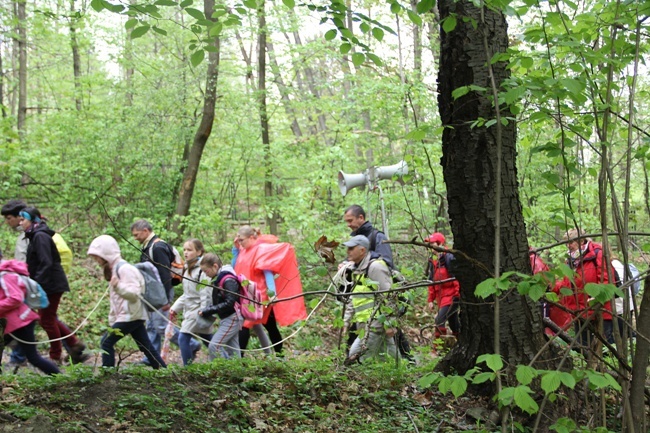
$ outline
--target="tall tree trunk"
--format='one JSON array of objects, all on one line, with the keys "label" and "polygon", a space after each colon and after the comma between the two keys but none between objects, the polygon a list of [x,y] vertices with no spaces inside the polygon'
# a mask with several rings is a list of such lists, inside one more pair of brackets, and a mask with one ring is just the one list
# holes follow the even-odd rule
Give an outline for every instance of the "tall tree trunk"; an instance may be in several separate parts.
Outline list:
[{"label": "tall tree trunk", "polygon": [[0,106],[2,110],[2,117],[5,118],[7,117],[7,113],[5,103],[4,92],[5,74],[3,66],[3,41],[0,37]]},{"label": "tall tree trunk", "polygon": [[[258,87],[257,91],[260,116],[260,121],[262,140],[264,151],[265,173],[264,189],[267,206],[271,203],[274,196],[272,177],[273,173],[267,108],[266,97],[266,44],[267,34],[265,8],[265,1],[262,0],[258,10]],[[266,221],[268,229],[271,234],[277,234],[277,220],[274,205],[266,213]]]},{"label": "tall tree trunk", "polygon": [[[637,338],[636,351],[634,355],[632,373],[632,380],[630,390],[630,403],[635,432],[645,432],[649,431],[649,425],[646,401],[644,391],[647,387],[646,380],[650,356],[650,344],[646,338]],[[637,331],[639,335],[650,336],[650,277],[646,277],[644,284],[644,291],[637,323]]]},{"label": "tall tree trunk", "polygon": [[[131,36],[134,27],[132,27],[126,30],[126,38],[124,48],[125,70],[125,74],[126,92],[125,96],[126,100],[126,106],[133,106],[133,80],[132,78],[134,74],[133,59],[133,44]],[[129,2],[130,6],[135,4],[135,0],[130,0]]]},{"label": "tall tree trunk", "polygon": [[78,20],[75,16],[76,12],[75,7],[75,0],[70,0],[70,22],[69,26],[71,47],[72,48],[73,62],[74,85],[75,91],[75,104],[77,112],[82,110],[82,100],[81,77],[81,70],[79,49],[76,30],[76,26]]},{"label": "tall tree trunk", "polygon": [[[183,173],[183,178],[181,182],[175,214],[179,217],[183,217],[188,215],[200,164],[203,152],[212,130],[215,114],[217,81],[219,72],[220,50],[220,37],[215,37],[212,44],[217,50],[208,52],[208,64],[204,102],[201,121],[194,138],[187,160],[187,165]],[[206,17],[214,21],[211,17],[214,11],[215,0],[204,0],[204,12]],[[171,229],[180,237],[182,230],[180,218],[175,218]]]},{"label": "tall tree trunk", "polygon": [[[501,263],[500,269],[530,273],[526,232],[518,191],[516,167],[516,132],[514,122],[509,122],[502,130],[502,160],[501,179],[496,178],[498,160],[496,127],[471,127],[477,119],[495,119],[496,112],[488,93],[470,92],[457,100],[452,99],[452,91],[463,86],[476,85],[490,90],[491,82],[486,65],[491,55],[486,53],[483,35],[487,35],[487,44],[491,53],[505,52],[508,44],[507,25],[503,14],[484,8],[484,23],[481,10],[467,0],[444,0],[438,3],[442,20],[453,13],[458,17],[456,29],[448,33],[441,30],[441,54],[439,78],[439,108],[444,130],[442,163],[448,198],[451,225],[454,236],[454,248],[462,251],[483,267],[457,256],[455,272],[461,286],[462,330],[458,343],[440,365],[443,370],[453,368],[462,374],[474,366],[478,355],[494,352],[495,330],[494,305],[492,301],[484,301],[474,295],[476,286],[488,277],[494,263]],[[501,355],[509,365],[527,364],[544,344],[540,312],[533,301],[514,292],[500,298]],[[495,261],[494,239],[496,231],[496,189],[499,182],[501,186],[500,208],[501,222],[500,239],[501,251],[499,262]],[[504,62],[492,64],[497,85],[510,75]],[[478,23],[478,29],[472,26],[471,21]],[[459,18],[470,17],[467,22]]]},{"label": "tall tree trunk", "polygon": [[17,129],[20,136],[22,137],[24,133],[27,107],[27,43],[26,20],[26,0],[16,0],[14,4],[15,8],[15,15],[17,19],[17,25],[15,42],[17,46],[18,54],[18,96],[17,119]]},{"label": "tall tree trunk", "polygon": [[276,58],[274,48],[272,42],[267,42],[267,46],[271,70],[276,78],[274,80],[279,90],[285,111],[291,122],[291,129],[295,137],[302,137],[302,131],[298,122],[295,111],[292,107],[288,89],[284,81],[281,73],[281,69]]}]

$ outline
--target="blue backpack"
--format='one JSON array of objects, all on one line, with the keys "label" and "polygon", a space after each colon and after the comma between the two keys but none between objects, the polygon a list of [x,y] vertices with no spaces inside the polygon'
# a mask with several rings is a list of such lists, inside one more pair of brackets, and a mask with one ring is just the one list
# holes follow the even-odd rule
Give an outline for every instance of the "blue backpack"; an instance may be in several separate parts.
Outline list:
[{"label": "blue backpack", "polygon": [[[25,287],[25,292],[24,303],[34,310],[43,309],[49,307],[49,300],[45,291],[38,282],[27,276],[15,273],[22,282]],[[4,275],[8,272],[0,272],[0,283],[4,291],[7,292],[4,279]]]}]

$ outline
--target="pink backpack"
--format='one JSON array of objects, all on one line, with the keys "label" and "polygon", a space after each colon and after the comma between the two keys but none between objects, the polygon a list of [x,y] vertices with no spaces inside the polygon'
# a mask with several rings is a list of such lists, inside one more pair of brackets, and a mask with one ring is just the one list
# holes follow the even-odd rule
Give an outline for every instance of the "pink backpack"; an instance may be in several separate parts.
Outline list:
[{"label": "pink backpack", "polygon": [[257,289],[257,285],[242,274],[236,276],[233,274],[229,274],[220,280],[220,287],[223,289],[224,282],[228,279],[236,279],[239,283],[240,287],[239,308],[240,313],[245,320],[260,320],[263,316],[263,306],[260,293]]}]

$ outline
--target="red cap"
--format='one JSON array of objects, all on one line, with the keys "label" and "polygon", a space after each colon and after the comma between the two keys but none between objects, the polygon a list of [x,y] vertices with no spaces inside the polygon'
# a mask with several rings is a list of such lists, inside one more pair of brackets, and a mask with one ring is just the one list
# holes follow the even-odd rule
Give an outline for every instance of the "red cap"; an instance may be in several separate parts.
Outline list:
[{"label": "red cap", "polygon": [[445,238],[443,234],[438,232],[435,232],[425,239],[425,242],[433,243],[435,242],[441,244],[439,245],[444,245],[445,243]]}]

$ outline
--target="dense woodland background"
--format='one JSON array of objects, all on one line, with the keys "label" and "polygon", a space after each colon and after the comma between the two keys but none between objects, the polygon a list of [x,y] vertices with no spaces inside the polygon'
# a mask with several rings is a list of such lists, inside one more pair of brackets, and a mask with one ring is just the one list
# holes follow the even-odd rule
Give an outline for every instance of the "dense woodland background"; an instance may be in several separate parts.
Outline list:
[{"label": "dense woodland background", "polygon": [[[507,47],[487,57],[505,78],[492,86],[488,83],[462,85],[451,93],[458,108],[477,100],[499,101],[498,115],[474,116],[466,137],[502,127],[511,131],[516,180],[526,230],[511,229],[531,246],[555,244],[567,228],[578,225],[591,233],[620,232],[608,241],[644,271],[650,243],[643,233],[650,217],[650,185],[648,179],[647,70],[649,3],[632,1],[537,1],[441,2],[338,2],[309,3],[249,1],[229,5],[207,1],[0,0],[0,129],[0,202],[18,197],[39,208],[70,243],[81,263],[90,240],[104,232],[119,238],[126,258],[137,258],[127,227],[137,218],[148,218],[162,237],[180,246],[185,238],[198,237],[210,250],[228,256],[236,228],[244,223],[258,227],[296,245],[306,291],[323,289],[328,283],[312,245],[322,235],[341,241],[349,233],[342,220],[343,208],[356,203],[365,207],[376,226],[381,226],[381,202],[383,198],[391,240],[417,240],[435,230],[458,236],[463,232],[449,223],[447,193],[451,176],[443,176],[443,128],[439,100],[438,73],[442,38],[474,30],[491,38],[500,32],[507,37]],[[380,181],[381,191],[354,189],[343,198],[337,186],[337,172],[359,173],[373,166],[391,166],[404,159],[410,168],[404,186],[390,180]],[[398,266],[409,277],[419,279],[427,253],[420,246],[395,245]],[[542,253],[553,264],[564,261],[565,248],[557,247]],[[0,245],[4,251],[12,251],[15,233],[1,230]],[[75,288],[87,287],[81,265],[72,278]],[[454,4],[476,8],[476,15],[462,13]],[[494,151],[488,144],[477,147],[487,155]],[[507,29],[495,17],[507,16]],[[99,325],[91,325],[88,334],[98,333]],[[473,162],[467,173],[483,168]],[[507,214],[501,230],[510,229]],[[457,130],[446,124],[447,135]]]}]

